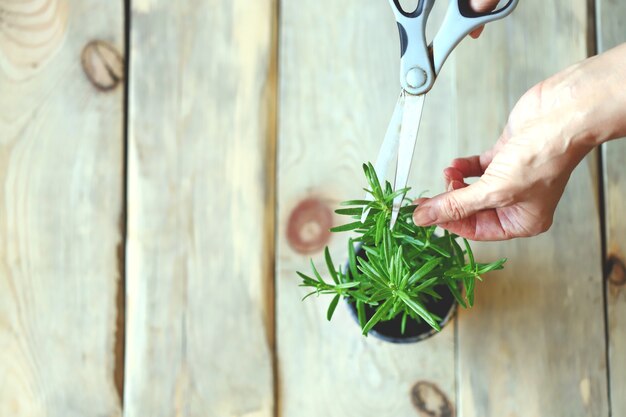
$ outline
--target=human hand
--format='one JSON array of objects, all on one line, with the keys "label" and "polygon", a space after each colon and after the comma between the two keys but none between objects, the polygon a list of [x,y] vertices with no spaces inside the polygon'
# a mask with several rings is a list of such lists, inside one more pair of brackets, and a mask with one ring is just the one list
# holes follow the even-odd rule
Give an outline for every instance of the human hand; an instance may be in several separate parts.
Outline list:
[{"label": "human hand", "polygon": [[[470,7],[476,12],[485,12],[494,10],[497,6],[500,0],[470,0]],[[483,31],[485,26],[481,26],[481,27],[471,32],[470,36],[475,39],[478,38]]]},{"label": "human hand", "polygon": [[[430,199],[417,199],[418,207],[414,214],[414,223],[424,226],[435,224],[461,236],[474,240],[499,240],[537,235],[550,227],[555,210],[573,169],[594,146],[606,140],[626,135],[626,88],[622,86],[626,75],[626,44],[599,56],[588,59],[556,75],[532,88],[518,102],[511,113],[504,131],[494,147],[481,155],[456,159],[444,171],[448,192]],[[480,177],[477,182],[467,186],[465,178]]]}]

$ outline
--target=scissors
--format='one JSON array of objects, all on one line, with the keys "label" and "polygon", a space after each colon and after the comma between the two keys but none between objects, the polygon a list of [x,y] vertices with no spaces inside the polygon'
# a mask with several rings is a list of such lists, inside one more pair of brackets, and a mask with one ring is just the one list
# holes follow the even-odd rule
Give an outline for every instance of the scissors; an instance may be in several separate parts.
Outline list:
[{"label": "scissors", "polygon": [[[374,167],[379,178],[385,178],[387,169],[394,155],[397,161],[393,188],[394,193],[406,187],[420,124],[426,94],[430,91],[444,63],[454,48],[471,32],[490,22],[504,18],[512,12],[520,0],[508,0],[505,5],[493,11],[480,13],[472,10],[468,0],[450,0],[445,16],[437,33],[429,45],[426,40],[426,25],[435,0],[420,0],[415,10],[411,12],[405,11],[398,0],[389,0],[398,26],[401,50],[400,75],[401,92],[395,107]],[[394,198],[392,209],[391,228],[395,225],[405,193],[401,193]],[[370,208],[365,208],[360,221],[365,222]],[[374,198],[369,194],[365,198],[370,201]]]}]

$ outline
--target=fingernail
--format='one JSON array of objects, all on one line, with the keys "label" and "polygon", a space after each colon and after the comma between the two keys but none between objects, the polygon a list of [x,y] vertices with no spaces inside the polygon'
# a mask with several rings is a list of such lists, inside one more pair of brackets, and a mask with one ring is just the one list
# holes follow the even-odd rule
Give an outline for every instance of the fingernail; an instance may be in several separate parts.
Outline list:
[{"label": "fingernail", "polygon": [[413,215],[413,220],[416,225],[421,226],[429,226],[435,223],[436,217],[434,211],[431,207],[425,206],[419,206],[415,211]]}]

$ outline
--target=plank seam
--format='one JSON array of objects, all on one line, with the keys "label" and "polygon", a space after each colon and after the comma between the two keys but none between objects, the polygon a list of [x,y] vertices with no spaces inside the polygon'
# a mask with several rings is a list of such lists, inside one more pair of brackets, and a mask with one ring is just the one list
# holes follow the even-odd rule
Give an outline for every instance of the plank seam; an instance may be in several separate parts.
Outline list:
[{"label": "plank seam", "polygon": [[278,114],[279,46],[279,26],[280,0],[272,0],[270,6],[272,10],[271,17],[271,28],[270,47],[267,83],[267,102],[268,106],[267,121],[266,173],[267,177],[264,183],[268,185],[266,209],[265,213],[266,237],[268,251],[266,255],[268,266],[266,270],[268,275],[266,280],[268,301],[267,320],[271,354],[273,417],[280,417],[279,396],[279,381],[277,339],[276,331],[277,327],[276,303],[277,287],[276,279],[277,227],[278,222],[277,215],[277,195],[278,191],[277,176]]},{"label": "plank seam", "polygon": [[128,173],[129,105],[130,41],[131,17],[131,0],[123,0],[124,4],[123,10],[124,58],[124,73],[122,102],[122,136],[123,140],[122,149],[122,177],[121,196],[122,204],[120,218],[120,245],[118,259],[119,276],[116,299],[117,305],[115,364],[114,369],[114,377],[123,415],[124,411],[125,364],[126,354],[126,275],[127,271],[126,260],[128,229]]},{"label": "plank seam", "polygon": [[[607,242],[608,230],[607,232],[606,210],[607,204],[606,199],[606,195],[604,187],[605,171],[603,154],[605,145],[601,145],[596,152],[598,203],[598,208],[600,225],[601,262],[604,330],[607,398],[607,405],[608,417],[612,416],[611,380],[610,353],[610,337],[608,315],[608,278],[610,271],[608,268]],[[599,31],[601,27],[599,20],[600,13],[598,13],[600,5],[599,0],[587,0],[588,16],[588,31],[587,48],[588,56],[593,56],[602,51],[601,38]]]}]

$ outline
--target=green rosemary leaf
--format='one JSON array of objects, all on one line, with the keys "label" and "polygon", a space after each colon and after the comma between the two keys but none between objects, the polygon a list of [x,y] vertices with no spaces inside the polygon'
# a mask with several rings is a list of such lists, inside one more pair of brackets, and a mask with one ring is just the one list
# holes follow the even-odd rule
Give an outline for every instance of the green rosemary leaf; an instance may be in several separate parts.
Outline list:
[{"label": "green rosemary leaf", "polygon": [[422,265],[409,279],[408,284],[411,285],[415,284],[416,282],[420,280],[424,277],[430,272],[440,263],[440,259],[436,258],[433,258]]},{"label": "green rosemary leaf", "polygon": [[369,246],[363,246],[362,249],[367,253],[368,257],[369,260],[376,259],[380,259],[379,253],[378,250],[373,247]]},{"label": "green rosemary leaf", "polygon": [[444,281],[456,300],[463,308],[467,308],[467,306],[461,294],[455,281],[449,278],[444,278]]},{"label": "green rosemary leaf", "polygon": [[371,318],[362,329],[362,334],[367,334],[387,313],[392,306],[394,302],[394,298],[389,298],[380,306],[378,308],[374,314]]},{"label": "green rosemary leaf", "polygon": [[393,201],[395,197],[406,194],[410,189],[411,188],[408,187],[404,188],[397,190],[391,194],[387,195],[385,195],[384,200],[386,202],[391,202]]},{"label": "green rosemary leaf", "polygon": [[449,270],[444,272],[444,275],[455,279],[463,279],[468,278],[475,277],[475,273],[470,271],[462,270],[456,267],[454,267]]},{"label": "green rosemary leaf", "polygon": [[464,282],[466,294],[466,298],[468,302],[469,307],[472,307],[474,303],[474,297],[475,281],[475,277],[469,277],[464,279]]},{"label": "green rosemary leaf", "polygon": [[405,289],[408,283],[409,278],[411,277],[411,273],[410,270],[408,270],[404,272],[400,281],[399,288],[400,289]]},{"label": "green rosemary leaf", "polygon": [[350,223],[339,226],[334,227],[329,230],[332,232],[340,232],[351,231],[357,229],[363,225],[360,221]]},{"label": "green rosemary leaf", "polygon": [[314,279],[307,275],[299,271],[296,271],[296,272],[302,279],[306,281],[306,280],[315,281]]},{"label": "green rosemary leaf", "polygon": [[322,279],[322,278],[315,266],[312,259],[311,258],[310,263],[312,268],[315,275],[315,276],[319,282],[325,286],[329,285]]},{"label": "green rosemary leaf", "polygon": [[403,267],[402,254],[403,250],[402,246],[399,246],[398,250],[395,255],[394,264],[394,275],[390,277],[392,282],[397,286],[399,286],[401,278],[403,274]]},{"label": "green rosemary leaf", "polygon": [[427,247],[442,255],[447,258],[450,258],[451,256],[449,252],[437,245],[431,242],[427,242],[426,244],[426,248]]},{"label": "green rosemary leaf", "polygon": [[388,227],[384,227],[383,234],[383,259],[388,265],[391,261],[393,255],[392,253],[393,241],[391,237],[391,232]]},{"label": "green rosemary leaf", "polygon": [[400,298],[396,297],[396,300],[387,315],[386,320],[390,320],[392,319],[399,314],[399,312],[403,310],[403,302]]},{"label": "green rosemary leaf", "polygon": [[392,233],[392,237],[399,240],[407,243],[411,243],[415,244],[419,246],[424,246],[425,244],[422,240],[418,239],[413,236],[408,235],[399,231],[393,231]]},{"label": "green rosemary leaf", "polygon": [[477,264],[478,268],[477,267],[477,272],[480,276],[481,275],[494,270],[498,270],[503,269],[504,265],[504,264],[507,260],[506,258],[502,258],[497,261],[492,263],[486,264]]},{"label": "green rosemary leaf", "polygon": [[404,335],[405,333],[406,328],[407,318],[408,315],[406,311],[404,311],[401,323],[401,334]]},{"label": "green rosemary leaf", "polygon": [[379,213],[376,218],[375,235],[375,244],[377,247],[380,243],[383,236],[384,231],[385,227],[385,217],[383,213]]},{"label": "green rosemary leaf", "polygon": [[366,262],[359,261],[359,267],[363,273],[369,277],[380,286],[387,287],[387,283],[384,277],[382,277],[379,273],[373,266]]},{"label": "green rosemary leaf", "polygon": [[347,277],[347,275],[348,274],[344,273],[343,268],[340,268],[336,270],[338,277],[338,279],[340,284],[343,283],[350,282]]},{"label": "green rosemary leaf", "polygon": [[365,304],[361,301],[357,300],[356,303],[357,315],[360,327],[363,329],[366,323]]},{"label": "green rosemary leaf", "polygon": [[340,284],[334,286],[335,289],[348,289],[357,287],[361,285],[361,283],[359,282],[349,282]]},{"label": "green rosemary leaf", "polygon": [[465,265],[465,258],[464,253],[457,241],[454,238],[452,234],[449,235],[450,244],[453,250],[457,264],[457,265],[461,267]]},{"label": "green rosemary leaf", "polygon": [[376,304],[379,302],[388,298],[394,293],[386,287],[384,288],[379,289],[370,296],[366,301],[370,304]]},{"label": "green rosemary leaf", "polygon": [[433,277],[423,282],[414,289],[413,291],[418,292],[422,292],[431,287],[432,287],[438,283],[440,279],[439,277]]},{"label": "green rosemary leaf", "polygon": [[426,294],[435,300],[438,300],[442,298],[442,296],[435,291],[433,286],[429,288],[426,288],[422,290],[419,294],[422,295]]},{"label": "green rosemary leaf", "polygon": [[383,264],[379,257],[371,255],[368,259],[368,263],[377,271],[379,276],[381,277],[385,277],[389,275],[389,271],[388,266]]},{"label": "green rosemary leaf", "polygon": [[373,166],[371,163],[368,163],[367,168],[369,175],[366,171],[366,175],[368,175],[369,182],[374,192],[373,195],[378,199],[383,199],[384,195],[379,179]]},{"label": "green rosemary leaf", "polygon": [[476,270],[476,266],[473,253],[468,241],[464,238],[463,237],[463,241],[469,258],[469,264],[471,269],[475,271]]},{"label": "green rosemary leaf", "polygon": [[340,295],[338,293],[332,300],[330,304],[329,305],[327,312],[327,320],[330,321],[333,315],[338,303],[340,299]]},{"label": "green rosemary leaf", "polygon": [[389,181],[385,181],[385,194],[389,194],[393,192],[393,189],[391,183]]},{"label": "green rosemary leaf", "polygon": [[358,281],[360,275],[357,269],[356,262],[356,256],[354,246],[354,241],[351,239],[349,239],[348,245],[349,263],[349,267],[351,275],[353,281]]},{"label": "green rosemary leaf", "polygon": [[326,246],[324,252],[325,260],[327,268],[331,276],[331,277],[335,284],[339,284],[339,280],[334,266],[332,261],[328,246]]},{"label": "green rosemary leaf", "polygon": [[351,297],[355,299],[356,300],[367,303],[369,300],[369,298],[365,295],[359,291],[352,291],[349,293],[349,297]]},{"label": "green rosemary leaf", "polygon": [[371,203],[371,201],[369,200],[348,200],[340,203],[341,206],[365,206]]},{"label": "green rosemary leaf", "polygon": [[423,320],[436,330],[439,331],[442,329],[433,316],[421,303],[416,300],[411,298],[405,293],[400,291],[396,293],[404,302],[407,306],[417,313]]},{"label": "green rosemary leaf", "polygon": [[313,291],[305,295],[302,299],[302,301],[303,301],[309,297],[310,296],[314,294],[318,294],[318,293],[317,289],[316,291]]},{"label": "green rosemary leaf", "polygon": [[412,217],[412,214],[415,210],[417,207],[417,205],[406,205],[408,206],[403,206],[401,207],[399,212],[401,215],[404,214],[410,214]]},{"label": "green rosemary leaf", "polygon": [[304,286],[318,288],[320,285],[318,281],[298,271],[295,272],[301,277],[302,281],[301,285],[299,286]]},{"label": "green rosemary leaf", "polygon": [[358,216],[360,217],[363,211],[364,210],[360,207],[355,207],[351,208],[347,208],[337,209],[335,211],[336,214],[350,216]]}]

